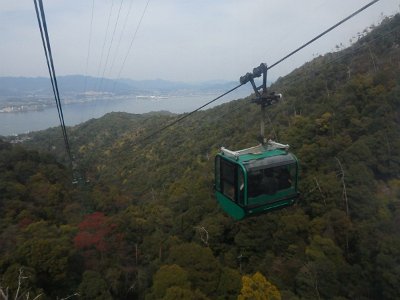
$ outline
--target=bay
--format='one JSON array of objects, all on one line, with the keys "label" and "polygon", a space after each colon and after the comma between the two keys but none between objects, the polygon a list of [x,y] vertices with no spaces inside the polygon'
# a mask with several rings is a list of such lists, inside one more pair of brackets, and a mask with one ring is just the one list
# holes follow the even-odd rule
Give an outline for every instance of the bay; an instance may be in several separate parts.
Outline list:
[{"label": "bay", "polygon": [[[167,111],[178,114],[192,111],[212,100],[219,95],[204,94],[204,95],[173,96],[163,97],[135,97],[135,96],[117,99],[113,98],[92,101],[67,104],[63,104],[64,121],[67,126],[73,126],[84,122],[93,118],[99,118],[110,112],[125,112],[139,114],[150,112],[163,111]],[[43,110],[35,111],[4,113],[0,113],[0,136],[8,136],[42,130],[52,127],[59,126],[58,113],[56,107],[50,107]],[[210,108],[217,105],[247,96],[250,92],[246,89],[241,91],[236,91],[214,102],[205,108]]]}]

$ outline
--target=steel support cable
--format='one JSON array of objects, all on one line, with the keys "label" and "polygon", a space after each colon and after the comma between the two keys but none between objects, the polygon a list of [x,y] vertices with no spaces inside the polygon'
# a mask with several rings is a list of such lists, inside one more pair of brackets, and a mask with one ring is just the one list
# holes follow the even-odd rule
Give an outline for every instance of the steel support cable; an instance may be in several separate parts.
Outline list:
[{"label": "steel support cable", "polygon": [[[41,19],[41,15],[39,11],[38,4],[35,0],[34,1],[35,9],[39,27],[40,32],[41,36],[42,44],[44,49],[46,61],[48,69],[49,75],[50,73],[50,77],[53,93],[55,96],[56,94],[51,68],[48,54],[48,50],[46,46],[46,42],[44,36],[43,27]],[[55,99],[58,114],[61,121],[61,117],[58,102],[56,98]],[[63,137],[64,135],[64,130],[63,132]]]},{"label": "steel support cable", "polygon": [[51,49],[50,43],[45,16],[43,4],[42,0],[34,0],[35,9],[37,17],[39,28],[40,31],[48,68],[50,78],[54,95],[59,117],[65,145],[71,167],[72,169],[72,157],[68,137],[66,130],[62,108],[60,99],[58,86],[57,81]]},{"label": "steel support cable", "polygon": [[91,48],[92,32],[93,26],[94,12],[94,8],[95,0],[92,0],[92,8],[90,26],[89,35],[88,48],[86,60],[85,74],[84,87],[84,94],[86,93],[87,85],[88,66],[89,62],[90,52]]},{"label": "steel support cable", "polygon": [[356,11],[347,17],[343,19],[323,32],[312,39],[298,48],[279,60],[266,68],[268,70],[279,64],[299,51],[312,43],[331,31],[342,24],[358,14],[372,5],[376,3],[381,0],[374,0],[369,3]]},{"label": "steel support cable", "polygon": [[[110,24],[110,21],[114,4],[114,0],[111,1],[111,6],[110,11],[108,17],[108,18],[105,35],[102,47],[100,59],[98,70],[97,75],[98,73],[97,77],[100,77],[102,63],[104,52],[105,47],[108,35],[109,28]],[[99,91],[99,86],[98,84],[96,90]]]},{"label": "steel support cable", "polygon": [[[331,59],[322,63],[322,66],[326,66],[325,67],[329,65],[337,62],[355,54],[356,53],[361,51],[365,49],[362,48],[368,47],[378,40],[387,36],[393,33],[398,33],[400,32],[396,26],[395,28],[391,28],[390,31],[389,31],[374,38],[370,40],[369,41],[359,45],[355,44],[345,50],[349,50],[349,52],[338,55],[338,56]],[[281,83],[286,85],[302,81],[303,80],[308,80],[303,77],[293,77],[295,78],[290,78],[286,79]],[[308,68],[312,71],[313,67],[312,65],[307,67]]]},{"label": "steel support cable", "polygon": [[53,87],[54,85],[53,91],[55,91],[55,98],[57,105],[58,103],[59,110],[59,114],[61,126],[64,133],[64,135],[67,151],[70,156],[70,149],[68,140],[67,135],[64,119],[61,103],[58,86],[55,70],[54,65],[48,32],[47,25],[45,17],[44,9],[42,0],[39,0],[39,4],[42,24],[43,26],[43,30],[47,48],[48,52],[48,57],[50,61],[50,67],[51,71],[50,76],[52,78],[53,82]]},{"label": "steel support cable", "polygon": [[[203,108],[214,102],[220,98],[226,95],[235,90],[244,84],[241,84],[237,86],[226,92],[220,96],[208,102],[197,109],[189,113],[184,115],[176,120],[147,136],[141,139],[138,139],[135,143],[143,142],[158,134],[181,121]],[[379,1],[379,0],[373,1],[346,18],[341,21],[313,39],[297,49],[286,56],[272,65],[267,69],[269,69],[284,61],[286,59],[321,37],[328,32],[332,30],[341,24],[362,11],[373,4]],[[235,109],[235,110],[241,107],[240,103]],[[126,166],[121,169],[125,170],[129,167]],[[218,120],[224,116],[225,114],[217,119]]]},{"label": "steel support cable", "polygon": [[110,45],[107,54],[103,70],[101,78],[99,90],[101,90],[101,89],[104,79],[105,74],[107,67],[110,54],[114,40],[115,35],[116,31],[119,21],[121,10],[124,0],[121,0],[116,19],[113,31],[111,38]]},{"label": "steel support cable", "polygon": [[[271,65],[267,67],[267,70],[271,69],[299,51],[309,45],[323,36],[337,27],[350,19],[380,0],[374,0],[369,3],[356,11],[347,17],[343,19],[323,32],[301,46],[284,57]],[[214,102],[220,98],[228,94],[244,84],[241,84],[237,86],[226,92],[220,96],[208,102],[200,107],[189,113],[179,118],[171,123],[166,125],[155,132],[143,138],[141,141],[142,142],[154,136],[179,122],[193,114],[199,110],[205,107]]]},{"label": "steel support cable", "polygon": [[[156,131],[143,138],[139,138],[138,140],[135,140],[133,144],[136,144],[141,143],[142,145],[152,137],[156,135],[186,118],[208,105],[214,102],[233,91],[243,85],[241,84],[237,86],[210,101],[197,109],[196,110],[184,115],[168,124]],[[241,103],[234,108],[233,111],[235,111],[245,105],[242,104],[248,104],[248,102],[243,102],[245,103]],[[221,119],[227,115],[229,113],[226,113],[214,120],[215,121],[219,121],[217,120]],[[153,118],[153,116],[150,116],[142,121],[142,124],[147,121]],[[125,171],[128,167],[127,165],[120,169]],[[121,148],[120,153],[124,152]]]},{"label": "steel support cable", "polygon": [[[142,139],[135,141],[135,143],[139,142],[143,142],[158,134],[181,121],[203,108],[214,102],[220,98],[239,88],[243,84],[241,84],[218,97],[208,102],[197,109],[185,115],[170,123],[166,125],[160,129],[147,136]],[[348,17],[344,19],[330,28],[324,32],[289,54],[269,67],[268,70],[275,66],[282,62],[286,59],[302,49],[307,46],[338,26],[351,18],[373,4],[379,1],[373,1],[357,11]],[[123,168],[125,170],[127,166]],[[132,39],[131,46],[133,42]],[[122,72],[122,67],[121,70]]]},{"label": "steel support cable", "polygon": [[[41,19],[38,14],[38,18],[39,26],[41,33],[42,41],[45,52],[46,60],[48,68],[54,95],[59,117],[65,145],[66,147],[67,153],[70,159],[71,165],[72,167],[72,158],[69,145],[68,138],[65,126],[62,108],[60,100],[59,92],[58,87],[54,66],[47,28],[44,11],[43,4],[41,0],[39,1],[40,13]],[[38,13],[37,6],[35,1],[35,8],[37,13]]]},{"label": "steel support cable", "polygon": [[150,134],[139,141],[139,142],[143,142],[158,134],[172,126],[178,123],[197,112],[198,111],[214,102],[226,95],[232,92],[242,86],[244,84],[240,84],[235,87],[217,97],[203,105],[189,113],[185,114],[172,122],[168,124],[156,131]]},{"label": "steel support cable", "polygon": [[[137,35],[139,29],[141,25],[143,19],[146,13],[150,0],[147,0],[145,7],[143,10],[141,17],[135,31],[130,43],[129,47],[122,64],[120,69],[116,78],[119,79],[121,75],[127,59],[130,53],[132,47]],[[113,91],[115,90],[116,82],[114,84]]]},{"label": "steel support cable", "polygon": [[[398,27],[389,28],[389,30],[383,34],[378,35],[374,38],[365,43],[365,41],[360,45],[355,44],[345,50],[349,50],[348,52],[337,56],[328,61],[323,62],[319,67],[326,67],[338,61],[346,59],[348,57],[352,56],[356,53],[366,49],[362,48],[368,47],[379,40],[388,36],[392,34],[397,34],[400,32]],[[293,84],[305,84],[309,80],[308,76],[314,71],[314,66],[310,65],[305,71],[308,72],[303,76],[297,76],[292,78],[286,79],[281,83],[282,87]],[[339,90],[339,89],[328,90],[333,93],[333,94]]]},{"label": "steel support cable", "polygon": [[[53,90],[55,91],[55,95],[56,103],[58,104],[60,112],[60,120],[62,124],[63,128],[65,128],[65,126],[63,114],[62,110],[57,81],[52,54],[49,36],[48,33],[47,25],[45,17],[43,4],[42,0],[39,0],[39,4],[41,17],[43,28],[44,36],[47,49],[48,53],[47,59],[49,70],[49,72],[51,68],[51,71],[50,76],[53,82]],[[50,61],[50,66],[49,64]]]},{"label": "steel support cable", "polygon": [[132,10],[133,4],[133,0],[131,0],[129,6],[128,11],[125,17],[124,23],[122,29],[116,48],[114,57],[111,63],[110,70],[110,74],[115,64],[116,58],[119,51],[123,36],[125,32],[128,21]]}]

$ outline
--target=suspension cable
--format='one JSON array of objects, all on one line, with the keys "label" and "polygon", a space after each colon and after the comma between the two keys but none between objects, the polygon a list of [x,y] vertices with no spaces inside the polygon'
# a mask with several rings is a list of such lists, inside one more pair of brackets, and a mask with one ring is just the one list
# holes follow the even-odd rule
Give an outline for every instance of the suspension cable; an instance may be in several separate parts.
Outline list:
[{"label": "suspension cable", "polygon": [[83,94],[85,95],[87,91],[86,88],[87,90],[88,68],[89,60],[91,48],[91,44],[93,27],[94,12],[94,8],[95,0],[92,0],[91,13],[91,17],[89,35],[88,48],[87,52],[86,63],[84,84]]},{"label": "suspension cable", "polygon": [[[103,43],[101,52],[100,61],[97,74],[99,75],[97,77],[101,78],[100,77],[101,70],[103,58],[105,46],[106,46],[106,42],[108,37],[108,33],[110,25],[110,22],[114,5],[114,0],[112,0],[110,10],[108,15],[108,19],[107,23],[106,30]],[[99,91],[100,89],[99,80],[101,79],[97,79],[96,90]]]},{"label": "suspension cable", "polygon": [[244,84],[240,84],[235,87],[217,97],[203,105],[189,113],[185,114],[179,118],[168,124],[164,126],[158,130],[152,133],[140,140],[140,142],[146,141],[147,140],[163,131],[172,126],[180,122],[205,107],[221,98],[226,95],[232,92],[242,86]]},{"label": "suspension cable", "polygon": [[[125,66],[126,62],[131,50],[135,40],[138,32],[141,26],[141,24],[148,8],[150,0],[147,0],[147,1],[143,10],[137,26],[135,31],[133,35],[127,52],[124,58],[121,66],[118,73],[116,78],[120,78],[122,72]],[[116,83],[115,81],[113,91],[115,90]]]},{"label": "suspension cable", "polygon": [[102,83],[103,83],[105,74],[109,59],[110,54],[113,44],[116,31],[119,22],[121,10],[124,0],[121,0],[118,11],[116,20],[114,26],[113,32],[112,34],[110,43],[106,58],[103,70],[101,77],[100,85],[99,87],[99,91],[101,91]]},{"label": "suspension cable", "polygon": [[62,132],[64,140],[65,146],[68,156],[70,165],[72,170],[73,164],[72,156],[71,152],[67,133],[61,104],[60,97],[53,59],[51,50],[50,41],[48,33],[47,26],[43,4],[42,0],[33,0],[34,2],[38,23],[47,64],[48,69],[53,91],[54,96],[56,104]]},{"label": "suspension cable", "polygon": [[124,20],[123,26],[120,34],[118,42],[116,47],[115,54],[111,63],[110,70],[109,68],[109,72],[111,75],[117,56],[117,55],[119,52],[120,47],[127,25],[132,9],[134,1],[130,1],[128,10]]},{"label": "suspension cable", "polygon": [[[36,12],[37,16],[47,63],[51,80],[61,126],[64,138],[65,145],[72,167],[72,157],[71,153],[62,110],[59,94],[56,76],[54,69],[54,66],[47,29],[42,0],[38,0],[34,0]],[[352,18],[367,8],[379,1],[380,0],[374,0],[356,11],[350,15],[329,28],[306,43],[271,65],[266,68],[268,70],[274,67],[320,38],[340,25]],[[143,138],[141,141],[147,140],[192,115],[198,111],[237,89],[243,85],[242,83],[217,97],[196,109],[184,115],[172,122],[164,126],[158,130]],[[131,42],[128,52],[129,53],[139,27],[149,3],[149,0],[147,2],[138,26]],[[127,54],[121,68],[119,74],[121,73],[128,55]],[[41,18],[40,19],[37,2],[39,1],[40,11]]]},{"label": "suspension cable", "polygon": [[[301,46],[284,57],[271,65],[267,67],[267,70],[271,69],[302,49],[314,42],[323,36],[337,27],[355,16],[380,0],[374,0],[369,3],[356,11],[347,17],[343,19],[323,32]],[[219,96],[203,105],[189,113],[186,114],[174,121],[164,126],[158,130],[141,139],[141,143],[142,142],[160,133],[165,130],[190,116],[201,109],[209,105],[224,96],[232,92],[246,83],[242,83],[237,86]]]},{"label": "suspension cable", "polygon": [[267,70],[272,68],[285,60],[291,56],[307,46],[323,36],[337,27],[347,21],[361,12],[367,8],[381,0],[374,0],[369,3],[345,18],[340,21],[323,32],[312,39],[298,48],[279,60],[268,67]]}]

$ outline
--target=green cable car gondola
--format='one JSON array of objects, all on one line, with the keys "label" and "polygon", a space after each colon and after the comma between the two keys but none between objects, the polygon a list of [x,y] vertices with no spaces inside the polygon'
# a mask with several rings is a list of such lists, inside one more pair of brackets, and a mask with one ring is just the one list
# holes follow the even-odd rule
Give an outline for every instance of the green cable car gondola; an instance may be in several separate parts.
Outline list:
[{"label": "green cable car gondola", "polygon": [[[220,152],[215,159],[215,192],[216,198],[222,209],[233,218],[237,220],[250,216],[293,205],[298,197],[298,177],[299,167],[298,160],[292,153],[288,152],[289,146],[271,141],[266,142],[264,135],[265,108],[279,101],[282,95],[273,93],[267,94],[267,68],[266,64],[262,64],[254,69],[252,74],[248,73],[239,79],[242,85],[250,81],[257,97],[251,101],[261,106],[261,144],[255,147],[236,151],[232,151],[222,147]],[[254,78],[263,75],[263,83],[260,87],[255,86]]]},{"label": "green cable car gondola", "polygon": [[247,149],[236,151],[232,151],[222,148],[220,153],[215,157],[215,192],[217,200],[223,210],[237,220],[250,216],[289,206],[293,204],[298,196],[298,190],[297,186],[298,178],[298,162],[296,157],[291,153],[287,151],[289,145],[283,145],[270,141],[265,145],[261,145]]}]

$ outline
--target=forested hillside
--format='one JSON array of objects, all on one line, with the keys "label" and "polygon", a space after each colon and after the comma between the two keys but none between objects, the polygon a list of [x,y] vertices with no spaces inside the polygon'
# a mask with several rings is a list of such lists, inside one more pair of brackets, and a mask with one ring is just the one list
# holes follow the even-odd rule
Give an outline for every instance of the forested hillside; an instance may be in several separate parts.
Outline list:
[{"label": "forested hillside", "polygon": [[10,299],[16,293],[21,270],[24,274],[19,294],[42,295],[40,299],[56,299],[79,294],[79,299],[238,299],[258,299],[257,295],[267,294],[274,299],[397,299],[400,292],[400,16],[396,15],[360,37],[351,47],[316,58],[273,84],[270,89],[285,95],[281,102],[268,108],[266,131],[273,140],[289,144],[301,163],[300,189],[301,197],[294,207],[236,222],[219,209],[213,195],[213,158],[221,146],[238,149],[257,144],[259,108],[248,99],[240,99],[196,114],[150,138],[145,138],[178,117],[168,113],[140,115],[113,113],[68,129],[76,166],[83,178],[77,186],[71,183],[71,171],[66,167],[62,136],[58,128],[31,134],[31,140],[22,145],[0,144],[0,284],[2,291],[9,287]]}]

